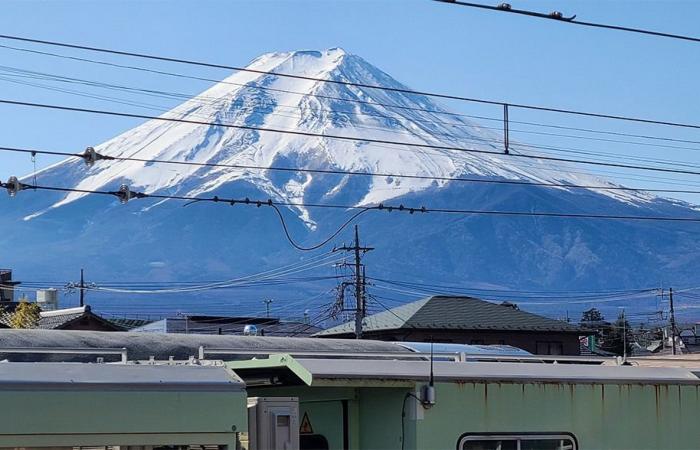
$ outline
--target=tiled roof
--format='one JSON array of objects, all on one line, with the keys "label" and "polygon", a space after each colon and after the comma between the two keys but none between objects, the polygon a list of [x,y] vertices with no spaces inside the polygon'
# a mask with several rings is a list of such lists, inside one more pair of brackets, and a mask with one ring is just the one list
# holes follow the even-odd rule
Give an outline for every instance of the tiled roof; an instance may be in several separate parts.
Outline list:
[{"label": "tiled roof", "polygon": [[19,302],[2,302],[0,305],[0,328],[11,328],[11,322],[12,316],[15,310],[19,304]]},{"label": "tiled roof", "polygon": [[153,322],[153,320],[142,319],[126,318],[113,317],[105,319],[110,322],[127,331],[146,325]]},{"label": "tiled roof", "polygon": [[112,328],[115,330],[122,330],[122,327],[103,318],[93,313],[92,312],[90,306],[86,306],[73,308],[42,312],[37,328],[44,329],[60,329],[79,319],[88,318],[104,324],[108,329]]},{"label": "tiled roof", "polygon": [[[539,331],[580,332],[579,328],[562,321],[556,320],[497,304],[469,297],[441,296],[433,296],[397,307],[365,318],[363,331],[374,331],[400,329],[480,330],[501,331]],[[319,332],[316,336],[326,336],[350,333],[354,333],[354,322],[350,322]]]}]

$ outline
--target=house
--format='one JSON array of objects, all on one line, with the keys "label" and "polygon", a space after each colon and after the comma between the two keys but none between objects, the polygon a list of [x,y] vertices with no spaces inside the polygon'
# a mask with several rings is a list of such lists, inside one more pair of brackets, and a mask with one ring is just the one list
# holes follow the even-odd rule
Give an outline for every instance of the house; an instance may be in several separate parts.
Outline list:
[{"label": "house", "polygon": [[247,326],[249,331],[254,330],[252,334],[280,337],[307,337],[322,330],[322,328],[301,322],[286,321],[276,318],[243,317],[207,316],[179,316],[171,318],[167,318],[130,330],[136,332],[167,333],[199,334],[240,335],[244,334]]},{"label": "house", "polygon": [[67,330],[113,331],[124,331],[124,328],[94,313],[89,305],[85,306],[65,309],[59,309],[51,311],[41,311],[40,318],[37,328],[44,329]]},{"label": "house", "polygon": [[[591,333],[566,322],[552,319],[520,310],[511,306],[493,303],[470,297],[452,296],[433,296],[365,317],[363,324],[363,338],[390,341],[432,341],[444,343],[478,344],[483,345],[493,344],[513,346],[535,354],[548,355],[580,355],[579,337]],[[313,337],[328,338],[354,338],[354,322],[350,322],[316,333]]]}]

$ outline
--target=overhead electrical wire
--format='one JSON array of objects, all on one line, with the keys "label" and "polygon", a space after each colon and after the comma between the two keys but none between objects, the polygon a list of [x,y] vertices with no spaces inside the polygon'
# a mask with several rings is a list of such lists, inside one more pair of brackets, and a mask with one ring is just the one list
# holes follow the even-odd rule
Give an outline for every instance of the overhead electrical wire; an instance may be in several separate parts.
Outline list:
[{"label": "overhead electrical wire", "polygon": [[[547,146],[523,142],[518,142],[516,146],[538,149],[548,149],[559,152],[599,156],[603,156],[609,160],[612,158],[679,166],[692,167],[697,168],[698,166],[673,160],[655,159],[627,156],[604,152],[592,152],[579,149],[563,147]],[[94,98],[153,110],[157,110],[162,112],[168,109],[157,105],[140,104],[111,97],[98,96],[70,90],[67,90],[13,80],[6,80],[15,83],[24,84],[90,98]],[[494,143],[503,144],[504,140],[472,137],[473,138],[462,138],[451,134],[435,133],[431,133],[434,135],[444,136],[450,139]],[[357,125],[353,128],[364,128],[389,132],[394,132],[400,134],[407,134],[416,137],[422,137],[418,134],[413,132],[406,132],[384,128]],[[631,144],[648,145],[654,144],[637,143],[626,141],[617,141]],[[700,151],[700,148],[681,147],[684,149]],[[287,117],[298,117],[274,113],[269,113],[276,115]],[[559,154],[546,151],[542,153]],[[205,117],[195,113],[194,116]],[[606,141],[614,141],[616,140],[602,139]],[[668,147],[681,148],[676,146],[666,146]],[[543,133],[548,135],[550,134],[557,135],[552,133]],[[0,77],[0,81],[5,79]]]},{"label": "overhead electrical wire", "polygon": [[331,134],[318,133],[307,131],[271,128],[249,125],[241,125],[226,123],[148,115],[115,111],[56,105],[0,99],[1,104],[74,112],[153,120],[228,128],[302,136],[366,143],[376,143],[410,147],[494,155],[501,157],[525,158],[552,161],[621,168],[682,174],[700,175],[700,171],[695,171],[628,164],[546,156],[536,156],[518,153],[505,154],[501,152],[470,148],[423,143],[407,142]]},{"label": "overhead electrical wire", "polygon": [[[257,165],[201,162],[174,160],[166,160],[154,158],[146,158],[99,155],[97,158],[107,160],[140,162],[148,164],[162,164],[240,169],[253,170],[312,173],[321,174],[377,177],[428,180],[454,182],[517,185],[580,189],[594,189],[614,191],[650,192],[669,193],[700,193],[700,190],[682,189],[673,189],[637,188],[621,186],[589,185],[502,179],[451,177],[428,175],[421,175],[401,174],[386,172],[370,172],[335,169],[313,169],[293,167],[261,166]],[[40,154],[81,158],[86,158],[85,153],[76,153],[13,147],[0,147],[0,152],[12,152],[30,154]]]},{"label": "overhead electrical wire", "polygon": [[[240,199],[215,196],[211,197],[179,196],[175,195],[153,194],[130,191],[127,185],[122,185],[118,191],[93,190],[28,184],[20,183],[20,190],[68,192],[112,196],[118,198],[123,204],[133,199],[142,199],[147,198],[173,200],[181,200],[191,202],[215,203],[225,205],[243,205],[260,207],[264,206],[268,207],[279,206],[349,210],[395,212],[403,212],[411,214],[420,214],[431,213],[465,215],[481,215],[527,217],[540,217],[578,219],[624,220],[629,221],[651,221],[700,223],[700,217],[652,216],[621,215],[531,211],[485,210],[448,208],[428,208],[424,206],[386,205],[382,204],[371,206],[348,205],[284,201]],[[13,197],[17,192],[16,178],[10,182],[0,182],[0,187],[8,189]],[[350,222],[345,221],[343,227],[347,226]],[[279,219],[284,220],[281,214]]]},{"label": "overhead electrical wire", "polygon": [[[518,142],[517,146],[539,149],[550,149],[561,152],[604,156],[608,158],[620,158],[630,160],[690,167],[697,167],[697,166],[683,163],[679,161],[655,159],[643,158],[607,153],[581,151],[580,149],[574,149],[562,147],[546,146],[528,143]],[[26,83],[14,80],[7,80],[14,83],[27,84],[38,87],[48,89],[64,92],[85,97],[101,99],[118,103],[162,111],[163,108],[157,105],[139,104],[110,97],[99,96],[68,90],[30,83]],[[409,134],[412,136],[420,137],[420,135],[413,133],[409,133],[383,128],[359,126],[355,126],[355,128],[365,128],[396,132],[402,134]],[[482,139],[474,137],[473,139],[467,138],[460,140],[475,140],[479,142],[490,142],[502,144],[505,141],[494,139]],[[445,134],[448,138],[457,140],[461,137]],[[694,150],[700,150],[694,148],[684,147],[685,149]],[[641,145],[651,145],[653,144],[635,143]],[[636,189],[623,188],[623,190],[634,190]],[[546,151],[542,153],[558,154]],[[633,142],[625,141],[619,141],[634,144]],[[279,114],[275,114],[286,117],[290,116]],[[1,76],[0,80],[5,80]],[[605,187],[600,188],[605,190]]]},{"label": "overhead electrical wire", "polygon": [[[388,108],[394,108],[415,110],[433,114],[440,114],[481,119],[502,122],[504,118],[496,118],[464,114],[451,113],[443,110],[430,110],[421,108],[375,102],[357,99],[350,99],[313,93],[305,93],[273,88],[251,84],[234,83],[226,80],[220,80],[191,76],[169,72],[157,71],[140,67],[130,66],[62,55],[58,54],[27,49],[0,45],[0,47],[15,50],[76,60],[86,62],[157,73],[158,74],[189,78],[225,84],[231,84],[243,88],[258,89],[283,92],[298,95],[332,99],[337,101],[361,103]],[[699,141],[617,132],[576,127],[572,127],[524,121],[509,120],[509,122],[541,127],[580,131],[582,132],[667,141],[690,143],[700,143]],[[54,76],[65,82],[74,80],[104,87],[121,88],[117,85],[111,85],[100,82],[89,82],[62,76]],[[471,127],[474,125],[463,122],[448,122],[432,119],[431,121],[454,126]],[[130,88],[146,93],[153,94],[157,92],[161,94],[167,94],[166,92],[135,88]],[[181,98],[188,98],[187,94],[174,94]],[[396,120],[394,117],[378,114],[376,115]],[[528,133],[524,130],[512,130],[510,131]],[[353,114],[353,111],[344,111],[343,114]],[[26,71],[27,72],[41,74],[40,72]],[[577,137],[573,136],[561,135],[565,137]],[[632,142],[620,141],[624,143],[634,143]],[[693,148],[686,148],[690,150],[696,150]],[[586,138],[578,135],[578,138]],[[409,120],[416,120],[416,117]],[[493,127],[484,127],[494,129]]]},{"label": "overhead electrical wire", "polygon": [[460,6],[502,12],[555,21],[561,23],[611,30],[628,32],[658,37],[668,38],[687,41],[691,42],[700,43],[700,38],[691,36],[657,31],[639,28],[608,24],[576,20],[576,15],[570,17],[566,17],[560,12],[541,13],[539,12],[512,8],[511,4],[505,3],[495,6],[458,0],[432,0],[438,2],[452,4]]},{"label": "overhead electrical wire", "polygon": [[463,101],[525,109],[617,120],[685,128],[700,129],[700,124],[694,124],[645,118],[550,107],[492,100],[415,90],[406,88],[367,84],[342,80],[338,80],[254,69],[247,67],[242,67],[176,58],[133,52],[53,41],[30,38],[12,35],[0,34],[0,39],[2,39],[61,47],[94,52],[174,63],[229,70],[296,79],[369,89],[374,89],[411,95],[418,95],[451,100]]},{"label": "overhead electrical wire", "polygon": [[[503,301],[504,299],[515,300],[527,305],[545,306],[550,305],[573,304],[582,304],[609,303],[634,299],[651,299],[650,292],[643,292],[642,293],[614,296],[615,297],[608,296],[592,297],[579,300],[575,298],[564,300],[542,301],[539,302],[519,297],[503,295],[498,295],[495,297],[480,296],[480,299],[495,302]],[[455,292],[448,292],[430,290],[408,289],[396,288],[379,284],[374,284],[373,287],[377,289],[398,293],[404,295],[421,298],[427,295],[455,295]]]},{"label": "overhead electrical wire", "polygon": [[[156,90],[137,88],[130,86],[118,85],[41,72],[27,70],[14,67],[0,66],[0,70],[9,72],[9,76],[38,79],[48,81],[77,84],[88,86],[171,99],[181,99],[206,105],[214,105],[226,101],[226,97],[207,97],[195,94],[187,94]],[[509,128],[509,133],[514,134],[518,133],[615,143],[686,150],[700,151],[699,147],[692,147],[614,139],[600,138],[568,134],[543,132],[528,130],[521,130]],[[171,108],[157,105],[129,102],[121,98],[107,97],[6,78],[0,78],[4,81],[52,90],[91,98],[102,99],[123,104],[162,111]],[[416,117],[408,118],[399,114],[399,118],[421,123],[446,125],[458,128],[479,128],[495,130],[501,130],[501,127],[491,127],[463,122],[446,121]],[[401,121],[394,116],[366,111],[361,112],[350,110],[339,111],[318,107],[319,111],[342,117],[349,115],[367,117],[379,117],[391,120],[401,125]],[[402,134],[417,135],[407,128],[405,131],[388,128],[381,128],[355,124],[354,128],[373,129]],[[689,141],[677,139],[637,135],[628,135],[638,138],[685,142],[700,144],[700,141]],[[437,135],[464,140],[466,137],[443,133],[430,130],[431,135]],[[504,140],[488,139],[478,139],[474,136],[474,140],[503,144]],[[298,105],[278,105],[279,108],[299,109]],[[496,119],[487,117],[469,116],[502,122],[503,118]],[[257,86],[239,84],[243,88],[257,88]],[[298,93],[298,95],[316,96],[314,93]],[[256,105],[246,106],[240,110],[253,109]],[[536,125],[530,122],[508,121],[514,123],[524,123]],[[423,110],[432,113],[439,112],[434,110]],[[288,116],[277,113],[269,113],[273,115]],[[535,124],[543,127],[549,126],[543,124]],[[517,143],[522,146],[528,143]],[[625,133],[612,133],[626,135]],[[339,97],[334,99],[343,100]]]},{"label": "overhead electrical wire", "polygon": [[[76,57],[15,47],[0,45],[0,48],[33,53],[84,62],[155,73],[155,74],[186,78],[215,83],[228,84],[247,89],[265,90],[310,97],[329,99],[336,101],[370,105],[374,107],[378,107],[417,111],[426,113],[478,119],[502,122],[503,118],[497,118],[480,115],[459,114],[442,110],[421,108],[395,104],[389,104],[352,98],[347,98],[325,95],[312,92],[300,92],[274,88],[248,83],[236,83],[224,80],[192,76],[170,72],[159,71],[140,67],[124,65]],[[700,141],[610,131],[557,125],[509,119],[510,123],[599,134],[632,137],[644,139],[700,144]],[[44,76],[42,79],[51,79],[64,82],[78,82],[93,86],[118,89],[130,89],[144,93],[161,96],[169,94],[181,99],[187,99],[192,100],[192,95],[146,89],[132,88],[100,82],[92,82],[75,78],[11,68],[16,71],[27,72]],[[439,123],[452,126],[463,127],[473,127],[474,125],[464,122],[450,122],[433,119],[410,118],[410,120],[431,123]],[[370,115],[397,120],[395,117],[386,115],[363,112],[364,115]],[[511,129],[510,132],[521,133],[538,133],[524,130]],[[360,114],[353,111],[343,111],[342,114]],[[482,128],[500,130],[500,127],[486,127],[478,125]],[[561,135],[561,137],[577,137],[569,135]],[[331,110],[325,110],[331,113],[337,113]],[[577,138],[586,139],[583,135]],[[620,143],[632,143],[624,141]],[[287,106],[291,108],[297,107]]]},{"label": "overhead electrical wire", "polygon": [[[517,146],[537,149],[552,150],[559,152],[589,155],[628,160],[697,168],[698,166],[674,160],[655,159],[616,154],[605,152],[593,152],[575,148],[546,145],[518,141]],[[0,80],[47,89],[60,92],[122,104],[164,112],[168,112],[169,108],[157,105],[137,103],[119,98],[90,94],[83,92],[43,85],[0,77]],[[639,145],[699,151],[700,148],[676,146],[609,139],[594,138],[582,136],[535,132],[523,130],[509,130],[510,132],[531,133],[554,136]],[[493,139],[461,136],[429,130],[423,130],[432,137],[437,136],[442,136],[452,140],[471,141],[493,143],[502,145],[505,141],[501,139]],[[353,125],[354,128],[370,129],[399,134],[403,134],[420,138],[421,135],[406,128],[406,131],[361,125]],[[200,100],[198,97],[190,100],[199,103],[209,105],[222,102],[222,98],[212,101]],[[360,114],[352,111],[340,112],[328,110],[329,113],[343,116],[347,114]],[[269,114],[285,117],[303,117],[300,115],[290,115],[275,113]],[[455,126],[474,127],[474,125],[464,124],[454,124]],[[207,117],[194,113],[189,113],[190,116]],[[391,116],[380,115],[385,118],[397,120]],[[253,105],[242,108],[247,109],[256,107]],[[426,124],[431,122],[425,120]],[[412,117],[410,120],[415,121]],[[92,85],[91,81],[88,85]]]}]

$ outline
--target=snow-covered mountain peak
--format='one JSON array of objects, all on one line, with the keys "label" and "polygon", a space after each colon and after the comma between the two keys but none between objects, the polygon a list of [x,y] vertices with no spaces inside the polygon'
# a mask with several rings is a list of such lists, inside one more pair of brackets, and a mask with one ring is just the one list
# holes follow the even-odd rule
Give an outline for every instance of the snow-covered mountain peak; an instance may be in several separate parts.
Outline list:
[{"label": "snow-covered mountain peak", "polygon": [[[435,148],[441,146],[500,152],[502,146],[499,135],[448,111],[428,97],[391,91],[320,81],[327,80],[402,88],[406,87],[363,59],[336,47],[322,51],[300,51],[264,54],[251,62],[247,71],[236,72],[197,96],[162,114],[162,118],[190,121],[186,122],[150,120],[94,148],[99,152],[112,156],[246,166],[327,169],[432,177],[481,177],[591,185],[609,185],[607,181],[578,173],[570,167],[539,160],[525,160],[503,156]],[[357,204],[385,202],[406,194],[444,186],[448,181],[384,176],[356,177],[302,173],[284,174],[270,170],[208,166],[172,165],[132,161],[104,161],[88,169],[77,159],[68,159],[41,172],[41,178],[56,179],[61,185],[91,190],[112,188],[124,182],[141,191],[198,195],[230,186],[230,196],[236,197],[235,181],[245,181],[254,185],[272,198],[287,201],[331,201],[338,198],[350,198]],[[632,203],[649,200],[654,197],[634,192],[598,190],[601,194]],[[49,210],[82,198],[84,194],[73,193],[50,205]],[[309,224],[314,223],[310,212],[299,207],[298,215]],[[371,142],[366,140],[408,143],[404,145]],[[302,130],[306,135],[285,133]],[[277,75],[290,74],[301,78]]]}]

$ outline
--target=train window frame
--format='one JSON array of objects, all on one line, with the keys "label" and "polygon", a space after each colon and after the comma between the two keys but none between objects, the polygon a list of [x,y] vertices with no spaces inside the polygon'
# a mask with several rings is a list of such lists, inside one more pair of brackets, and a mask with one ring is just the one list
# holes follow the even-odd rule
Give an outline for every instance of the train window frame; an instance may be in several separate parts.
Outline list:
[{"label": "train window frame", "polygon": [[466,443],[473,441],[496,440],[515,440],[517,443],[517,448],[520,449],[520,441],[525,440],[552,439],[569,440],[573,446],[571,450],[579,450],[578,441],[573,433],[567,432],[487,432],[481,433],[469,432],[461,435],[458,440],[456,450],[463,450]]}]

